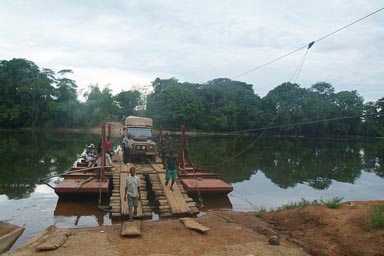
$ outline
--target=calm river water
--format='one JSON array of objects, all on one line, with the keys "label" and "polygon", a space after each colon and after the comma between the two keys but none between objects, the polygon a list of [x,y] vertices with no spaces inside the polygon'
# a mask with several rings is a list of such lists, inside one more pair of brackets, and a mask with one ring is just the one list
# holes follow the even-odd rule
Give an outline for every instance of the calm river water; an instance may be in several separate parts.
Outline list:
[{"label": "calm river water", "polygon": [[[225,197],[215,198],[203,197],[203,205],[202,212],[218,209],[253,211],[261,209],[272,209],[291,202],[296,202],[304,198],[308,200],[330,199],[334,197],[342,197],[343,201],[358,200],[384,200],[384,140],[328,140],[295,138],[289,139],[263,138],[259,140],[254,137],[192,137],[188,139],[189,155],[193,163],[208,167],[211,171],[218,172],[224,180],[234,185],[234,191]],[[109,215],[97,209],[97,200],[72,202],[68,201],[60,201],[51,188],[39,182],[40,178],[65,171],[73,165],[76,159],[76,155],[82,152],[86,144],[98,142],[98,136],[86,134],[53,133],[35,134],[23,132],[1,132],[0,139],[0,219],[19,225],[23,225],[27,228],[12,249],[17,247],[50,225],[54,224],[59,227],[76,227],[104,225],[112,223]],[[111,141],[116,146],[121,141],[117,138]],[[49,182],[53,185],[59,181],[53,179]]]}]

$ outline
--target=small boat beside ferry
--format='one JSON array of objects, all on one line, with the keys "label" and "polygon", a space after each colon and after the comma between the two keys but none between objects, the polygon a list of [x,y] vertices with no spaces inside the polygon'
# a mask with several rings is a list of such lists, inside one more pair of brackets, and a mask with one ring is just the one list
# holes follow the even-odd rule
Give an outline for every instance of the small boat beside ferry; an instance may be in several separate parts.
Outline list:
[{"label": "small boat beside ferry", "polygon": [[[54,187],[44,181],[53,177],[47,177],[40,180],[52,188],[59,197],[76,196],[82,195],[91,196],[97,196],[109,194],[112,187],[111,183],[112,179],[112,161],[108,158],[104,143],[100,153],[94,160],[87,159],[85,152],[80,156],[74,166],[69,170],[61,174],[55,175],[61,177],[58,185]],[[102,141],[105,142],[106,138],[110,138],[111,132],[111,124],[102,124]],[[87,149],[89,148],[93,150],[94,145],[90,144]],[[106,137],[106,126],[108,126],[108,137]]]},{"label": "small boat beside ferry", "polygon": [[23,232],[24,232],[25,228],[2,221],[0,221],[0,254],[1,254],[9,250]]}]

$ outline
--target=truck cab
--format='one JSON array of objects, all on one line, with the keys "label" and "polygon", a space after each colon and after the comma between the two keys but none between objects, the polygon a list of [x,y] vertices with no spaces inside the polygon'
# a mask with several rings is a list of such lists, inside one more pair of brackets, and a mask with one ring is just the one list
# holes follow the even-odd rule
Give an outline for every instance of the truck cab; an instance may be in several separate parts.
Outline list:
[{"label": "truck cab", "polygon": [[130,151],[130,158],[134,160],[142,161],[148,159],[155,162],[157,151],[156,144],[153,140],[152,129],[153,122],[151,118],[132,116],[128,116],[125,120],[125,124],[124,128],[125,128],[126,135],[130,141],[131,148]]}]

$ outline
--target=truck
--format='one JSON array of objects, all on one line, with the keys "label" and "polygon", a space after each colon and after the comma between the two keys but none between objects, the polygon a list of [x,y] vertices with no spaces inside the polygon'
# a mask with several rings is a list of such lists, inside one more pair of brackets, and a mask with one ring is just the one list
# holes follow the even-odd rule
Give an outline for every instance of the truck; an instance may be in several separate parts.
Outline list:
[{"label": "truck", "polygon": [[156,144],[153,140],[152,129],[153,122],[151,118],[134,116],[128,116],[125,120],[125,126],[124,124],[125,133],[130,142],[131,147],[130,152],[130,159],[135,160],[141,161],[149,159],[152,161],[156,161],[157,149]]}]

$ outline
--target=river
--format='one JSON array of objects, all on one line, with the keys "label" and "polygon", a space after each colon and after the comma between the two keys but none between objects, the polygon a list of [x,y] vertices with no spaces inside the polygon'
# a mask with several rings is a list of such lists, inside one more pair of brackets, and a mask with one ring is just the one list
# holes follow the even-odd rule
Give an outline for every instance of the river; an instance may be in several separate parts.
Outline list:
[{"label": "river", "polygon": [[[232,184],[235,190],[227,196],[218,198],[203,197],[202,215],[207,211],[219,209],[242,211],[256,211],[262,209],[274,209],[282,205],[302,200],[324,200],[340,197],[343,201],[360,200],[383,200],[384,190],[384,140],[349,140],[333,139],[279,138],[244,136],[240,137],[230,136],[220,137],[188,137],[188,155],[193,163],[208,167],[212,171],[219,173],[223,180]],[[69,201],[60,201],[52,189],[46,185],[39,182],[40,178],[64,172],[74,164],[77,154],[82,152],[86,144],[97,143],[99,137],[91,134],[7,132],[0,132],[0,220],[27,227],[25,231],[13,247],[13,250],[51,224],[60,227],[85,227],[112,224],[108,214],[100,211],[97,207],[97,200]],[[112,145],[120,144],[120,138],[112,138]],[[54,186],[58,179],[51,179],[50,183]]]}]

